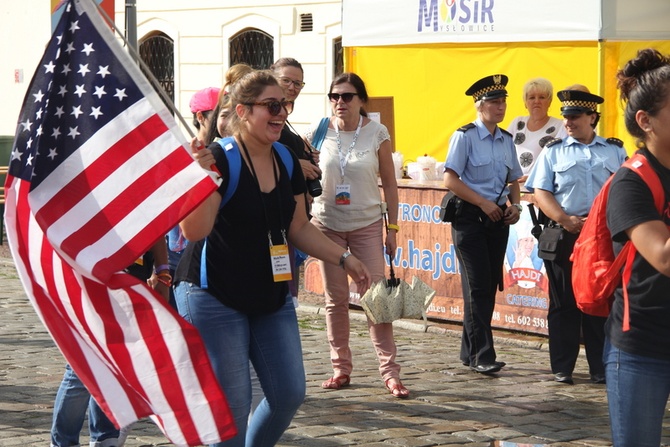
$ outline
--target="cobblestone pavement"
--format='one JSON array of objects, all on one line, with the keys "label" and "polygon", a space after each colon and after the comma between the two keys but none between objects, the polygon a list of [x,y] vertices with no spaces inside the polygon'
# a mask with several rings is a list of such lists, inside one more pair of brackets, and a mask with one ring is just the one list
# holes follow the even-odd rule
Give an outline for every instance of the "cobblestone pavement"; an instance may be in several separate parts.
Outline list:
[{"label": "cobblestone pavement", "polygon": [[[325,391],[319,385],[331,374],[323,313],[314,296],[310,303],[301,305],[299,312],[308,387],[307,398],[278,446],[334,447],[342,445],[377,446],[510,446],[515,444],[565,446],[611,446],[604,386],[589,383],[584,355],[580,357],[575,375],[576,384],[571,386],[554,383],[550,374],[545,339],[529,336],[502,334],[496,340],[499,359],[509,365],[495,376],[490,377],[470,372],[458,362],[459,332],[442,325],[430,323],[426,332],[421,322],[397,321],[396,334],[403,382],[412,392],[408,400],[395,399],[384,389],[361,311],[352,310],[351,342],[355,365],[351,386],[341,391]],[[48,446],[52,406],[56,391],[64,370],[64,361],[26,299],[10,258],[0,257],[0,446]],[[151,422],[143,419],[134,426],[126,446],[165,446],[170,444]],[[670,443],[670,417],[665,424],[665,443]],[[84,445],[89,441],[84,427],[81,440]]]}]

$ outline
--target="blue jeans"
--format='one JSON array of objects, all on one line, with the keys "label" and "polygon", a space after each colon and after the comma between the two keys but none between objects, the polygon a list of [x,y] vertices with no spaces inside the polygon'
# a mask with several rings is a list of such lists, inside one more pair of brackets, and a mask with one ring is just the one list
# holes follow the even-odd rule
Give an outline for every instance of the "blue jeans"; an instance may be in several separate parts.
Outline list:
[{"label": "blue jeans", "polygon": [[612,436],[614,447],[658,447],[661,443],[662,428],[666,405],[670,392],[670,361],[630,354],[614,347],[606,337],[603,358],[606,372],[608,401]]},{"label": "blue jeans", "polygon": [[[248,315],[225,306],[206,291],[190,283],[182,281],[174,288],[179,313],[198,329],[203,340],[216,376],[224,391],[238,430],[238,435],[232,439],[215,445],[230,447],[271,447],[277,443],[303,401],[306,393],[306,381],[296,314],[292,298],[288,294],[284,306],[274,313],[259,315]],[[265,396],[246,427],[251,405],[252,396],[249,361],[251,361],[260,381]]]},{"label": "blue jeans", "polygon": [[100,447],[117,446],[117,440],[119,436],[119,431],[104,413],[91,396],[89,392],[69,365],[66,365],[66,370],[55,399],[51,435],[51,445],[61,447],[78,446],[80,433],[88,407],[89,413],[88,417],[89,423],[90,445]]}]

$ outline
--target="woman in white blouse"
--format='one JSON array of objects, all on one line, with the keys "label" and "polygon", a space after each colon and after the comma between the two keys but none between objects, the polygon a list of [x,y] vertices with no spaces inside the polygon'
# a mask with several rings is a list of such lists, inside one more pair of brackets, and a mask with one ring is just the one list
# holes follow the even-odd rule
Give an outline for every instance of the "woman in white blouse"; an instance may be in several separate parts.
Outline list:
[{"label": "woman in white blouse", "polygon": [[[385,272],[384,245],[386,254],[394,255],[397,247],[396,236],[398,229],[398,195],[389,132],[385,126],[369,119],[363,107],[368,97],[363,79],[353,73],[342,73],[332,83],[328,94],[332,111],[326,136],[321,147],[319,166],[322,172],[323,193],[314,199],[312,211],[314,225],[343,248],[347,248],[367,266],[374,281],[383,280]],[[338,390],[349,385],[352,368],[352,356],[349,344],[349,320],[348,309],[350,292],[347,275],[342,269],[321,262],[321,268],[325,291],[327,329],[334,375],[322,384],[322,388]],[[393,335],[393,324],[374,324],[368,319],[368,328],[380,364],[379,371],[389,392],[395,397],[406,398],[410,393],[402,384],[399,378],[400,367],[395,360],[397,350]],[[383,229],[381,201],[388,204],[388,233]],[[317,127],[313,126],[305,137],[310,142]],[[383,201],[378,184],[378,177],[382,181]]]},{"label": "woman in white blouse", "polygon": [[553,89],[551,82],[544,78],[535,78],[530,80],[524,85],[523,92],[524,104],[530,115],[515,118],[508,127],[508,131],[513,135],[519,161],[524,176],[518,181],[525,181],[540,152],[546,143],[556,138],[565,138],[567,135],[560,119],[549,116],[548,112],[552,101]]}]

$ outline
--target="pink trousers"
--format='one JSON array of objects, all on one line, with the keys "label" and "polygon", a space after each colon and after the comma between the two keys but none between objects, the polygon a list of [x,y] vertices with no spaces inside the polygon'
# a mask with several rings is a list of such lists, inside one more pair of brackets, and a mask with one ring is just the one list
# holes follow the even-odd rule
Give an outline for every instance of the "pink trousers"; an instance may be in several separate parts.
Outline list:
[{"label": "pink trousers", "polygon": [[[350,375],[353,368],[352,355],[349,345],[350,329],[349,312],[349,280],[345,271],[339,266],[320,262],[325,292],[325,304],[328,340],[330,345],[330,356],[335,376]],[[348,248],[351,253],[364,263],[370,272],[373,283],[385,277],[385,265],[382,232],[382,220],[360,229],[349,232],[336,232],[325,227],[315,219],[311,222],[328,237],[344,249]],[[380,364],[379,371],[384,381],[390,378],[399,378],[400,366],[395,361],[397,350],[393,335],[393,327],[390,323],[374,324],[368,319],[368,327],[371,339]]]}]

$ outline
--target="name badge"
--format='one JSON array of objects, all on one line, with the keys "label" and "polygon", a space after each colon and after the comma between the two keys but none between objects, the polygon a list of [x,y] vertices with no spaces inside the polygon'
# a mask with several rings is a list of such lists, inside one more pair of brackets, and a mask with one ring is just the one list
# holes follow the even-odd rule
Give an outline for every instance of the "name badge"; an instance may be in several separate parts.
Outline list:
[{"label": "name badge", "polygon": [[351,205],[351,190],[350,192],[351,185],[347,184],[337,184],[336,187],[336,194],[335,201],[336,205]]},{"label": "name badge", "polygon": [[272,267],[274,282],[290,281],[292,278],[290,257],[288,245],[284,244],[279,245],[274,245],[270,247]]}]

